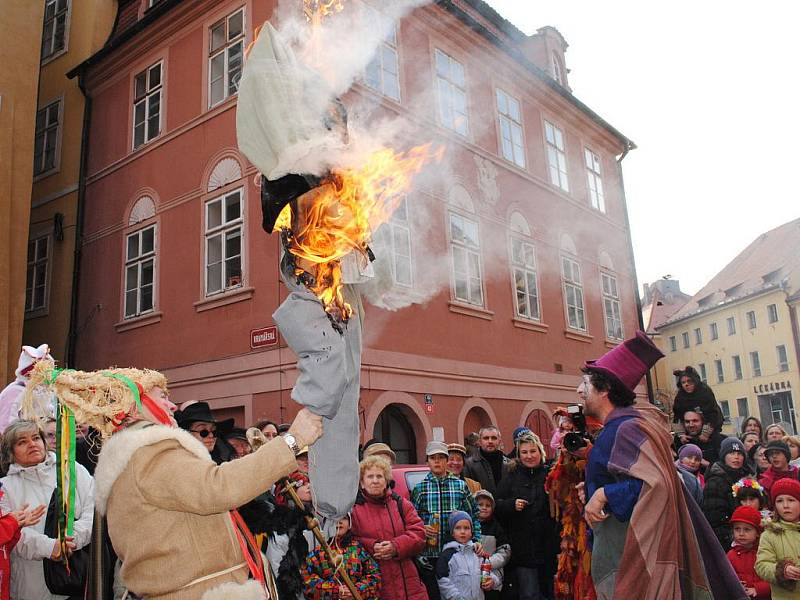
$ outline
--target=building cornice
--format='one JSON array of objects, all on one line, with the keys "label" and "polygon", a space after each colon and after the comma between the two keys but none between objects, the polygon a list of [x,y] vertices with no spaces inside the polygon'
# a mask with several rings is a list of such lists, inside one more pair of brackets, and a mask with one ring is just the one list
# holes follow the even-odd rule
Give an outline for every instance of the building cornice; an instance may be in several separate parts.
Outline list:
[{"label": "building cornice", "polygon": [[656,328],[656,331],[660,332],[680,323],[691,320],[696,317],[709,315],[715,312],[730,308],[730,307],[776,291],[784,290],[780,283],[771,283],[751,291],[749,293],[726,300],[709,307],[704,307],[666,322]]}]

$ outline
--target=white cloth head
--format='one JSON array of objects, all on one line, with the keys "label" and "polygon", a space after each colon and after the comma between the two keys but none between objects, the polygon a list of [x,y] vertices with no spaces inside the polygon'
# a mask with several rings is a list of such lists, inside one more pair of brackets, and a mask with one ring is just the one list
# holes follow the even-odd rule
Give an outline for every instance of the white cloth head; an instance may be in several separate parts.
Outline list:
[{"label": "white cloth head", "polygon": [[52,357],[49,353],[49,344],[43,344],[36,348],[29,346],[23,346],[18,363],[18,367],[15,372],[15,375],[18,380],[24,381],[27,377],[26,373],[30,370],[31,367],[41,360],[48,360],[53,361]]}]

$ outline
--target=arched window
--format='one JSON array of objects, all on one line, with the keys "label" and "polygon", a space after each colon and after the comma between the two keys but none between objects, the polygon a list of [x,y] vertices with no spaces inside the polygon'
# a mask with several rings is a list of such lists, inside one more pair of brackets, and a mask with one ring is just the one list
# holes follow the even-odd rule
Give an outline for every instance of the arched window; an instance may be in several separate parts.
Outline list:
[{"label": "arched window", "polygon": [[415,435],[413,429],[399,406],[393,404],[384,408],[375,423],[373,431],[373,438],[390,446],[396,455],[398,464],[415,464],[417,460]]},{"label": "arched window", "polygon": [[509,240],[512,284],[515,300],[515,310],[518,317],[536,320],[541,320],[536,260],[533,241],[530,228],[525,218],[519,212],[515,212],[510,215],[509,224],[510,233]]},{"label": "arched window", "polygon": [[123,310],[123,319],[132,319],[154,311],[156,300],[157,225],[155,221],[156,210],[155,203],[152,196],[147,194],[139,197],[131,209],[127,222],[128,227],[124,236],[125,242],[123,274],[124,289]]},{"label": "arched window", "polygon": [[474,206],[468,192],[463,186],[456,185],[450,190],[449,199],[450,209],[448,213],[448,237],[451,249],[452,265],[453,293],[455,300],[466,303],[483,307],[484,303],[482,272],[481,246],[478,220],[475,217]]}]

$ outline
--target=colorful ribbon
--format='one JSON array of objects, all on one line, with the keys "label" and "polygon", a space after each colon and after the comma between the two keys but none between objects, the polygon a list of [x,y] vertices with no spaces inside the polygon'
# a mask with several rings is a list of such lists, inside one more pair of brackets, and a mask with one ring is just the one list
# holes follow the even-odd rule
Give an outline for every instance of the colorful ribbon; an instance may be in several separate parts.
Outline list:
[{"label": "colorful ribbon", "polygon": [[76,434],[75,418],[73,412],[66,406],[56,403],[56,448],[57,470],[56,493],[58,529],[58,537],[61,550],[61,559],[64,563],[69,574],[69,568],[67,546],[67,537],[73,535],[74,531],[76,482],[76,460],[75,456]]}]

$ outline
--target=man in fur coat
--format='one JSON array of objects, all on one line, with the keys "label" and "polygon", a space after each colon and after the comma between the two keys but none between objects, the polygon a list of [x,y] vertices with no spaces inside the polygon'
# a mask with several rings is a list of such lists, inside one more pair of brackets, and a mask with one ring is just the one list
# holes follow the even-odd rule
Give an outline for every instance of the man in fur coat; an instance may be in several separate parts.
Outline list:
[{"label": "man in fur coat", "polygon": [[259,600],[267,598],[260,553],[247,550],[252,537],[234,509],[262,493],[282,477],[297,469],[296,456],[302,447],[317,440],[322,432],[321,418],[301,409],[286,436],[273,439],[251,455],[217,466],[203,444],[187,432],[177,428],[172,415],[176,407],[167,398],[165,377],[158,372],[129,369],[111,369],[99,372],[60,371],[45,367],[33,370],[32,382],[50,385],[61,403],[73,412],[77,421],[93,426],[106,438],[95,473],[96,507],[107,518],[109,535],[122,562],[121,577],[130,591],[149,600],[218,600],[222,599]]}]

